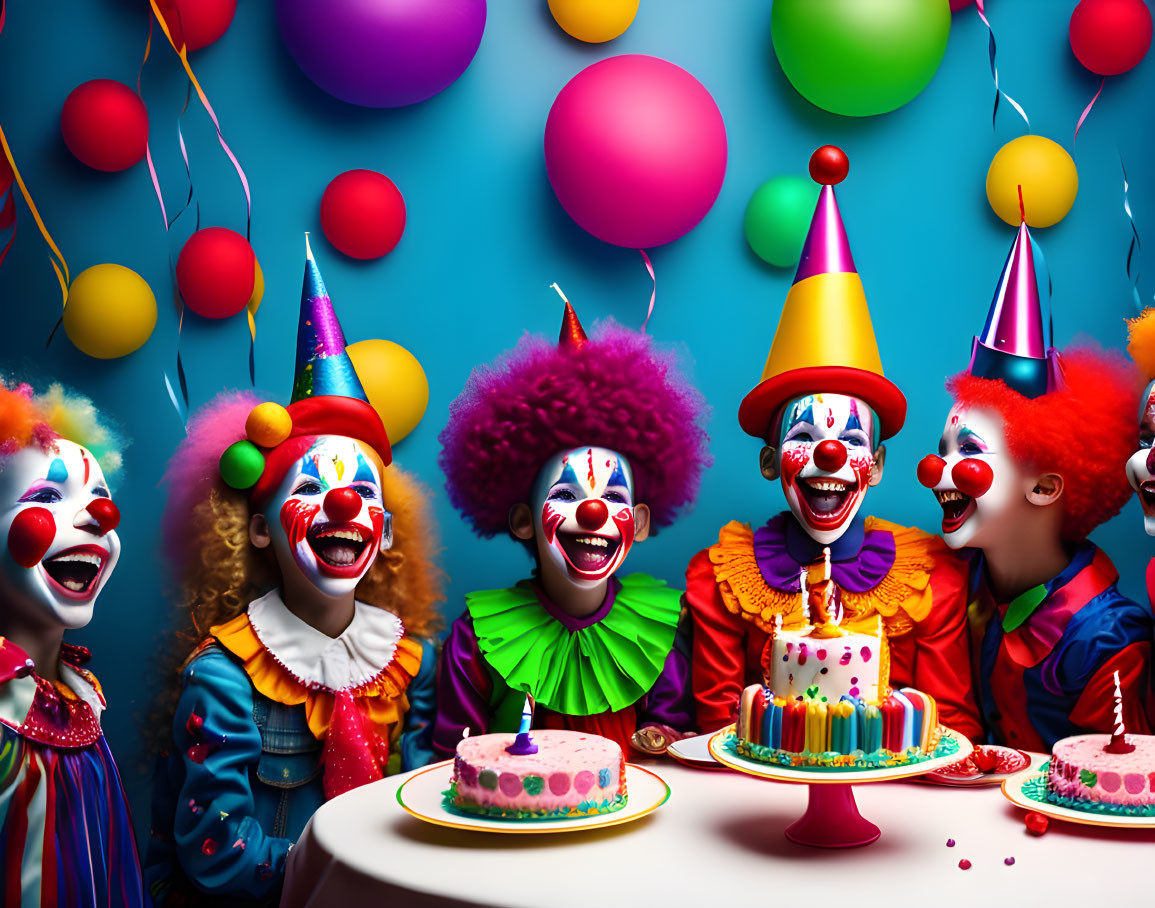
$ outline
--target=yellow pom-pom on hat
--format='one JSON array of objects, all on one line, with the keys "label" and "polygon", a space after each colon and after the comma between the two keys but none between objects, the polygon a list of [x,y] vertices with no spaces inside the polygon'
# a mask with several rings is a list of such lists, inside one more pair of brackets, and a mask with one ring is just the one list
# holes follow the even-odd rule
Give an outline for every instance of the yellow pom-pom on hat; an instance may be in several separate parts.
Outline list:
[{"label": "yellow pom-pom on hat", "polygon": [[1131,358],[1139,367],[1148,380],[1155,379],[1155,307],[1148,307],[1135,319],[1128,319],[1128,328],[1129,340],[1127,350]]},{"label": "yellow pom-pom on hat", "polygon": [[293,428],[292,418],[286,408],[274,402],[262,402],[252,409],[247,417],[245,426],[247,439],[262,448],[272,448],[280,444],[288,438]]}]

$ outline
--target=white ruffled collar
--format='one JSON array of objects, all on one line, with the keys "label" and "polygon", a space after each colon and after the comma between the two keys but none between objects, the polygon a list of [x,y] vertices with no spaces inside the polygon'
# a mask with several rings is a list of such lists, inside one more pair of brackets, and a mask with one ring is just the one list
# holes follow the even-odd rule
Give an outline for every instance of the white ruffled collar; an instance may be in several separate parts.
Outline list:
[{"label": "white ruffled collar", "polygon": [[356,688],[374,680],[393,660],[397,645],[405,632],[401,620],[391,612],[357,601],[353,620],[340,636],[332,638],[303,621],[286,607],[277,589],[251,602],[248,609],[249,621],[262,646],[299,682],[313,688],[319,687],[335,692]]}]

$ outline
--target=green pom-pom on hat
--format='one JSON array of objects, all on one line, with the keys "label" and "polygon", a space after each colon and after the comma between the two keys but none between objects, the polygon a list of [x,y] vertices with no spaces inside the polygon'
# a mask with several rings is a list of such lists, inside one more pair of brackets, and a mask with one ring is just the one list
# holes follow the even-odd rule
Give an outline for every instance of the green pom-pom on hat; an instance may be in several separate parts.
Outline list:
[{"label": "green pom-pom on hat", "polygon": [[222,479],[229,487],[239,490],[247,490],[256,484],[264,471],[265,457],[258,447],[248,440],[241,440],[229,446],[220,457],[219,468]]}]

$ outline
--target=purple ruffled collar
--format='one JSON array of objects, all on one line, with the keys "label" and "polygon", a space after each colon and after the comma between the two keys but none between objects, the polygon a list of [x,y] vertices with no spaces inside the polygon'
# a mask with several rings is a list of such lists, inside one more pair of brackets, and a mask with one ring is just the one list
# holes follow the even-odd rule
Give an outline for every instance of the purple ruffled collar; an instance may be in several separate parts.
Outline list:
[{"label": "purple ruffled collar", "polygon": [[[822,557],[822,547],[807,535],[790,512],[784,512],[770,519],[768,523],[754,532],[753,539],[754,555],[763,578],[770,587],[783,592],[790,592],[799,590],[799,575],[802,567]],[[863,518],[857,516],[844,535],[831,545],[832,575],[837,585],[848,592],[863,593],[876,587],[890,571],[895,562],[896,550],[893,536],[888,530],[865,530]]]}]

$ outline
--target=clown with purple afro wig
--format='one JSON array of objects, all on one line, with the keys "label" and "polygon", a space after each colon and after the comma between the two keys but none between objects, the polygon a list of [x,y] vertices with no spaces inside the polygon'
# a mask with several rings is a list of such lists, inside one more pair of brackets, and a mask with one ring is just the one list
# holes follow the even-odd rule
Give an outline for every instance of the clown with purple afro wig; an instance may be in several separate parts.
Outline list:
[{"label": "clown with purple afro wig", "polygon": [[657,351],[646,336],[609,322],[588,337],[567,300],[559,343],[530,335],[492,365],[478,367],[450,409],[450,422],[440,437],[449,498],[479,535],[489,537],[506,532],[525,545],[537,561],[535,576],[510,588],[469,593],[464,614],[453,625],[442,654],[434,748],[451,757],[463,733],[516,732],[526,693],[538,703],[533,725],[590,732],[649,753],[659,753],[692,729],[687,645],[679,629],[681,592],[647,575],[615,576],[632,546],[674,519],[694,501],[703,469],[708,463],[704,400],[682,375],[671,355]]}]

